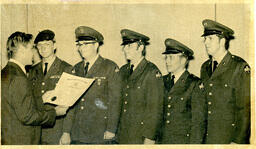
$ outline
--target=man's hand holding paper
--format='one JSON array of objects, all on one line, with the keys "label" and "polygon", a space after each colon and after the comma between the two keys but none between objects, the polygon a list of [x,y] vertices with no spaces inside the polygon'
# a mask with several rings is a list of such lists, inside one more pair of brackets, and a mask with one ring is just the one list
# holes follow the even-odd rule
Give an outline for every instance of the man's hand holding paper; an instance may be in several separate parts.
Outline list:
[{"label": "man's hand holding paper", "polygon": [[68,107],[72,106],[79,98],[91,85],[95,79],[84,78],[72,75],[64,72],[56,85],[55,89],[47,92],[43,95],[43,99],[44,103],[49,103],[57,105],[60,105]]}]

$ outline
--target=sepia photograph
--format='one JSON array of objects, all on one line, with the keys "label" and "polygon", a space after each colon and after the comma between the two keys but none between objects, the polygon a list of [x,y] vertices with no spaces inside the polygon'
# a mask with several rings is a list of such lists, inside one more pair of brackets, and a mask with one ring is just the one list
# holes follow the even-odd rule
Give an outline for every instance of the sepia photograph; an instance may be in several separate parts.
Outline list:
[{"label": "sepia photograph", "polygon": [[36,1],[23,1],[1,2],[1,33],[1,148],[28,147],[23,145],[39,145],[29,147],[34,148],[49,147],[60,148],[173,148],[255,148],[255,63],[254,0],[221,1],[190,1],[186,0],[178,1],[173,0],[145,1],[132,0],[126,1],[112,0],[70,0]]}]

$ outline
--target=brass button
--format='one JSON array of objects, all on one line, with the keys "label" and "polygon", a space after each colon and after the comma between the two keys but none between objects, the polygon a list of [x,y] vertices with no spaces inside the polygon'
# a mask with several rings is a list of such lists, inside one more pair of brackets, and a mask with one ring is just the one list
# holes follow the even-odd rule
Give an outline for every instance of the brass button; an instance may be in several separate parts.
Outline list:
[{"label": "brass button", "polygon": [[229,85],[226,84],[223,86],[227,87]]},{"label": "brass button", "polygon": [[81,110],[85,109],[83,108],[85,107],[81,106]]},{"label": "brass button", "polygon": [[165,122],[168,124],[171,122],[168,120]]},{"label": "brass button", "polygon": [[210,91],[209,93],[210,97],[212,94]]},{"label": "brass button", "polygon": [[141,122],[141,126],[142,125],[145,123]]},{"label": "brass button", "polygon": [[168,99],[171,99],[173,97],[169,96]]},{"label": "brass button", "polygon": [[126,112],[128,110],[125,109],[122,111]]},{"label": "brass button", "polygon": [[170,116],[170,113],[167,113],[167,116]]},{"label": "brass button", "polygon": [[208,136],[208,133],[205,135]]},{"label": "brass button", "polygon": [[129,85],[127,85],[127,88],[129,88]]},{"label": "brass button", "polygon": [[43,90],[40,92],[44,93],[46,91]]},{"label": "brass button", "polygon": [[211,111],[208,111],[208,114],[211,114]]},{"label": "brass button", "polygon": [[140,86],[136,87],[139,89],[140,89]]},{"label": "brass button", "polygon": [[191,135],[189,134],[185,135],[188,137]]},{"label": "brass button", "polygon": [[107,116],[105,116],[104,119],[107,119]]},{"label": "brass button", "polygon": [[43,81],[42,83],[43,87],[45,84]]},{"label": "brass button", "polygon": [[129,102],[125,101],[124,104],[127,104]]},{"label": "brass button", "polygon": [[211,83],[208,85],[212,87],[214,85]]},{"label": "brass button", "polygon": [[183,100],[183,97],[180,99]]},{"label": "brass button", "polygon": [[234,122],[232,125],[233,126],[235,126]]},{"label": "brass button", "polygon": [[168,108],[171,108],[171,105],[168,105]]},{"label": "brass button", "polygon": [[211,102],[208,102],[209,105],[211,105]]},{"label": "brass button", "polygon": [[81,101],[84,101],[84,98],[82,98]]}]

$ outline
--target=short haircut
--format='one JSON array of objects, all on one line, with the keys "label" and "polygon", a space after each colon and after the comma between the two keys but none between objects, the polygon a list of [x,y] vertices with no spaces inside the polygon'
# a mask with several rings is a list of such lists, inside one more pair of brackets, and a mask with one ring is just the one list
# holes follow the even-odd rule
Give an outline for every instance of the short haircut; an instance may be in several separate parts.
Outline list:
[{"label": "short haircut", "polygon": [[32,40],[33,36],[32,34],[27,34],[23,32],[16,31],[15,33],[11,34],[7,41],[7,45],[8,59],[12,58],[14,54],[14,53],[18,48],[21,45],[25,47],[26,47],[28,43]]}]

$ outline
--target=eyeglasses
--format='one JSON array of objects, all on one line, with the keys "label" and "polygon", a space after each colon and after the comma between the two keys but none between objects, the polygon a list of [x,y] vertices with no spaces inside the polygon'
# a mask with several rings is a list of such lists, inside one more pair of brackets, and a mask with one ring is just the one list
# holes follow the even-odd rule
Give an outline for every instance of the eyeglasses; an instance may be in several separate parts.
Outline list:
[{"label": "eyeglasses", "polygon": [[92,42],[82,43],[82,44],[78,42],[77,44],[76,42],[76,46],[79,47],[83,45],[93,44],[97,42]]}]

